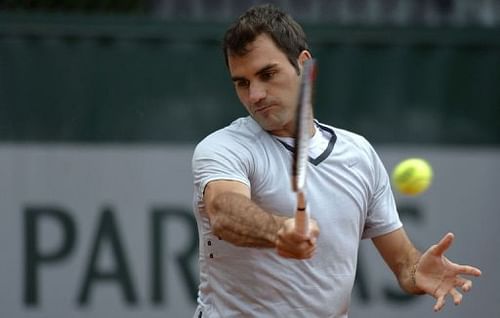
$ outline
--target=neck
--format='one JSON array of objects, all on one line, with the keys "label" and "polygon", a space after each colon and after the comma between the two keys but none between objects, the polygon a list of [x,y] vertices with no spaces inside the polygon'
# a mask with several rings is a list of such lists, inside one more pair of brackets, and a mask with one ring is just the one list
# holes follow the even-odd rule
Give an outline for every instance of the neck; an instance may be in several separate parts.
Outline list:
[{"label": "neck", "polygon": [[[294,122],[289,125],[286,126],[281,129],[271,130],[267,130],[271,135],[279,137],[289,137],[294,138],[295,136],[295,122]],[[313,120],[312,119],[309,123],[309,133],[310,137],[313,137],[316,130],[315,125]]]}]

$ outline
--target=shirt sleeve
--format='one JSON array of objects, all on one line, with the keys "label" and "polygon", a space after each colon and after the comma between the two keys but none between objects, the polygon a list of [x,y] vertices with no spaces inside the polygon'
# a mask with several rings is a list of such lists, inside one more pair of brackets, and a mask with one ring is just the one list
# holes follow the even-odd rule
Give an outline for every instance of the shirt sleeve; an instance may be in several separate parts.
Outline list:
[{"label": "shirt sleeve", "polygon": [[399,218],[399,217],[393,193],[390,184],[390,180],[386,170],[380,158],[373,148],[369,144],[369,156],[372,162],[372,189],[371,196],[368,203],[368,211],[362,238],[364,239],[376,237],[393,231],[403,226]]},{"label": "shirt sleeve", "polygon": [[250,161],[249,152],[247,148],[231,139],[224,136],[213,135],[208,137],[198,144],[194,152],[192,164],[195,189],[201,198],[206,186],[210,181],[219,180],[229,180],[241,182],[250,187],[249,175],[250,169]]}]

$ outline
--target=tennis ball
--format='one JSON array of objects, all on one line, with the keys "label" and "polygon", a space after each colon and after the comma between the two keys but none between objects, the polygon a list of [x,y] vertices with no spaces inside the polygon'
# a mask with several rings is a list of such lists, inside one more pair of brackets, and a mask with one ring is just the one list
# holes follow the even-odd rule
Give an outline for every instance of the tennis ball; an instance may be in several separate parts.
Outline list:
[{"label": "tennis ball", "polygon": [[406,195],[418,195],[425,191],[431,184],[433,173],[431,166],[426,160],[418,158],[410,158],[400,162],[395,167],[392,174],[392,182],[399,192]]}]

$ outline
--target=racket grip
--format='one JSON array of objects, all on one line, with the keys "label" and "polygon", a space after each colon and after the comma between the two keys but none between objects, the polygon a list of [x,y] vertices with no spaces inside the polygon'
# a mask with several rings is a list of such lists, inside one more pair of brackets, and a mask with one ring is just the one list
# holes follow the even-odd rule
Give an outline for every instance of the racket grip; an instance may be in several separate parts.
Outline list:
[{"label": "racket grip", "polygon": [[297,232],[303,235],[308,235],[309,231],[309,215],[307,210],[306,209],[306,202],[304,193],[302,191],[298,191],[297,194],[297,209],[295,215],[295,228]]}]

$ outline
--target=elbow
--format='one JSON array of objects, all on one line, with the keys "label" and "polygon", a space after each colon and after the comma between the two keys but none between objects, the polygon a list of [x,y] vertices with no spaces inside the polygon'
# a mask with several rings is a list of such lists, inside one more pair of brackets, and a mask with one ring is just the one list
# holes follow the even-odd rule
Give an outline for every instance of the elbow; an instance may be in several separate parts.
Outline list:
[{"label": "elbow", "polygon": [[211,222],[211,226],[212,232],[213,234],[221,239],[222,239],[224,231],[224,226],[221,221],[216,218],[215,218],[213,222]]},{"label": "elbow", "polygon": [[225,203],[226,199],[224,194],[220,194],[213,199],[207,207],[207,213],[209,217],[211,227],[213,234],[221,238],[225,228],[223,213],[223,207]]},{"label": "elbow", "polygon": [[217,213],[212,213],[209,213],[210,224],[213,234],[219,237],[219,239],[222,235],[223,229],[224,229],[223,220]]}]

